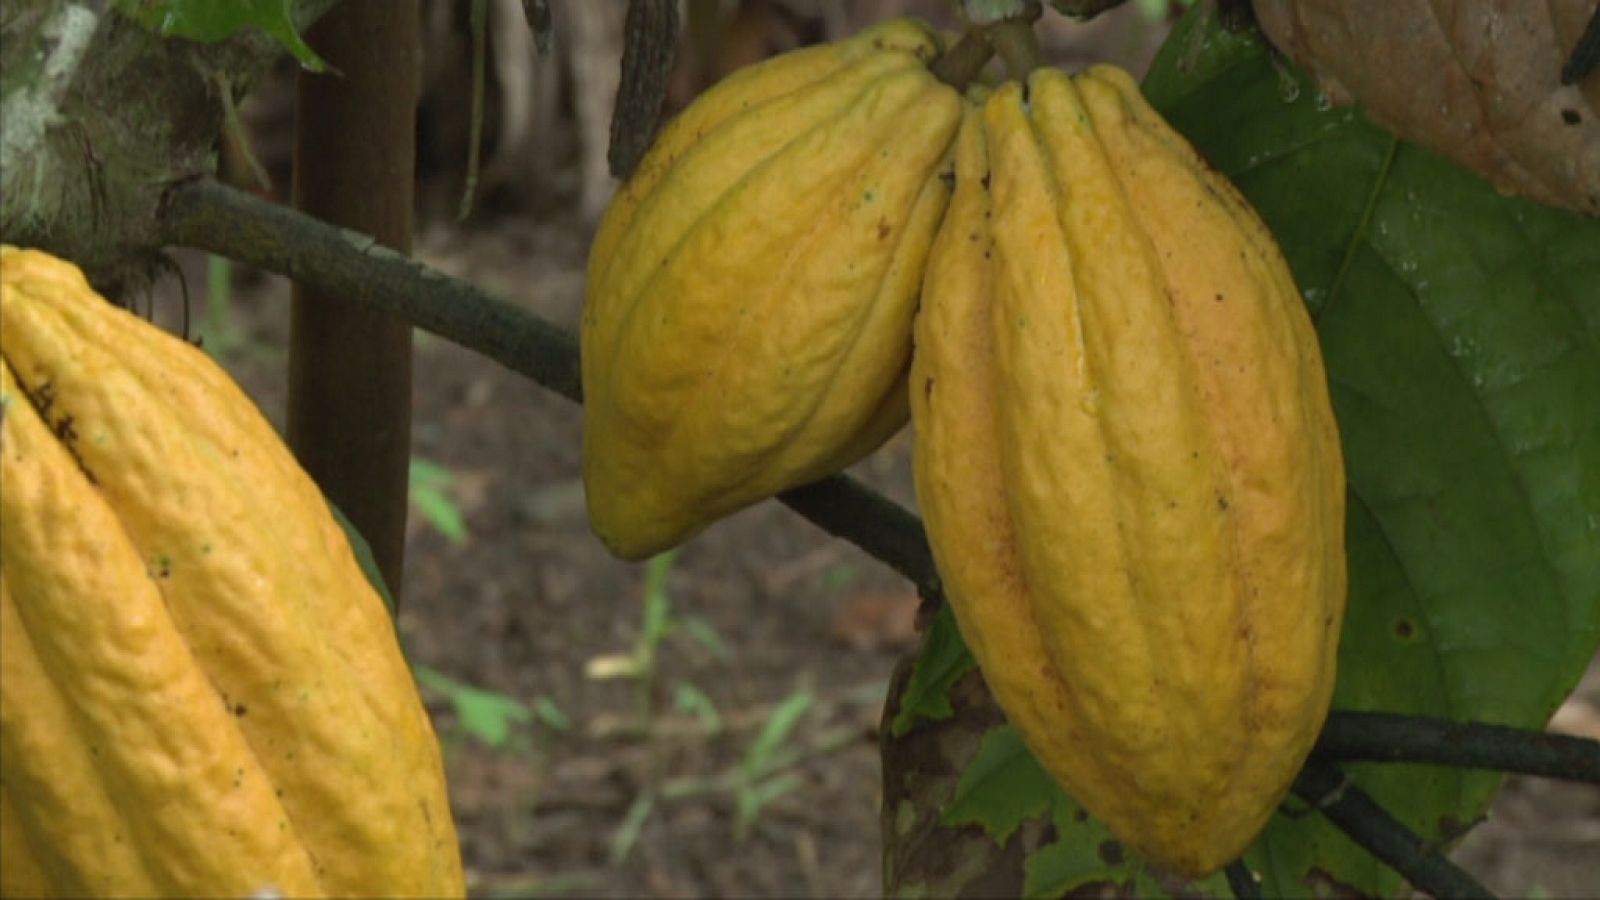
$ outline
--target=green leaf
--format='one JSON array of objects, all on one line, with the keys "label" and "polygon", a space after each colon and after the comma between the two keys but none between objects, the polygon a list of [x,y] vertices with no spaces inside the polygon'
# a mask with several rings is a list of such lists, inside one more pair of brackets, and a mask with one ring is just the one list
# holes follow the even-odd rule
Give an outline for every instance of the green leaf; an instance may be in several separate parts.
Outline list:
[{"label": "green leaf", "polygon": [[560,732],[565,732],[571,729],[571,719],[553,700],[544,696],[539,696],[534,700],[532,709],[534,714],[540,722],[553,731]]},{"label": "green leaf", "polygon": [[455,680],[431,668],[417,667],[414,672],[419,683],[447,697],[455,711],[463,731],[490,748],[503,748],[509,743],[513,726],[531,723],[534,715],[524,704],[512,697],[498,692],[481,689]]},{"label": "green leaf", "polygon": [[349,543],[362,572],[380,595],[391,617],[395,616],[396,608],[394,598],[387,587],[370,545],[339,508],[330,501],[326,501],[331,512],[343,531]]},{"label": "green leaf", "polygon": [[419,457],[413,457],[409,465],[409,499],[426,521],[452,543],[459,544],[466,541],[468,532],[462,512],[448,492],[455,475],[440,465]]},{"label": "green leaf", "polygon": [[[1600,643],[1600,393],[1600,222],[1501,196],[1478,177],[1369,123],[1356,109],[1332,109],[1307,78],[1273,58],[1256,39],[1222,32],[1211,16],[1197,10],[1174,31],[1144,85],[1150,99],[1251,201],[1277,236],[1317,323],[1343,440],[1349,484],[1349,603],[1340,652],[1335,708],[1406,712],[1540,729],[1581,675]],[[1016,756],[1027,754],[1008,727],[988,732],[945,817],[948,824],[979,823],[998,843],[1048,812],[1057,837],[1032,852],[1026,863],[1026,893],[1052,896],[1101,879],[1125,885],[1130,869],[1107,859],[1100,825],[1069,816],[1072,801]],[[1406,890],[1398,877],[1304,805],[1290,800],[1247,856],[1266,896],[1321,894],[1395,895]],[[1426,766],[1349,766],[1364,789],[1425,838],[1446,845],[1481,817],[1500,779],[1496,774]],[[908,687],[892,734],[900,735],[949,688],[928,689],[929,678]],[[938,672],[966,655],[954,631],[927,642],[917,671]],[[1141,895],[1170,889],[1140,868],[1131,889]],[[1183,889],[1226,896],[1220,876]]]},{"label": "green leaf", "polygon": [[611,841],[607,857],[613,866],[623,864],[642,833],[643,828],[654,809],[656,802],[655,794],[647,792],[638,795],[630,806]]},{"label": "green leaf", "polygon": [[[1345,451],[1349,485],[1350,600],[1341,646],[1336,708],[1408,712],[1540,728],[1575,684],[1600,643],[1600,381],[1600,222],[1501,196],[1479,178],[1370,124],[1356,110],[1331,110],[1304,76],[1278,68],[1261,45],[1219,33],[1211,21],[1191,14],[1158,58],[1146,87],[1153,103],[1251,200],[1278,238],[1317,322]],[[1266,874],[1265,893],[1303,891],[1312,879],[1328,878],[1366,892],[1393,893],[1399,880],[1316,816],[1278,817],[1253,858]],[[1499,776],[1439,768],[1362,766],[1354,770],[1363,787],[1430,839],[1454,839],[1485,810]],[[1199,45],[1192,74],[1184,74],[1185,48]]]},{"label": "green leaf", "polygon": [[957,680],[976,664],[961,639],[953,614],[947,604],[943,604],[930,624],[924,642],[891,725],[891,734],[896,737],[904,736],[919,719],[938,720],[948,718],[953,712],[948,693]]},{"label": "green leaf", "polygon": [[985,734],[977,754],[962,774],[955,793],[942,818],[945,825],[978,824],[998,844],[1004,844],[1025,821],[1042,816],[1062,794],[1023,744],[1019,734],[1008,725],[995,728]]},{"label": "green leaf", "polygon": [[695,716],[708,734],[716,734],[722,730],[723,724],[721,717],[714,703],[700,688],[686,681],[676,682],[674,690],[674,707],[680,711]]},{"label": "green leaf", "polygon": [[772,770],[776,750],[788,738],[815,700],[814,695],[808,690],[801,689],[793,693],[778,705],[769,716],[761,731],[746,752],[740,766],[741,778],[746,784],[762,777]]},{"label": "green leaf", "polygon": [[116,9],[146,27],[165,37],[181,38],[207,43],[215,43],[228,39],[247,27],[257,27],[295,55],[303,67],[318,72],[327,70],[327,65],[303,40],[293,20],[293,0],[144,0],[116,0]]},{"label": "green leaf", "polygon": [[703,618],[696,616],[684,616],[678,621],[685,634],[703,647],[719,660],[730,660],[733,654],[724,640],[712,625]]},{"label": "green leaf", "polygon": [[[1059,897],[1075,891],[1082,895],[1103,896],[1113,893],[1105,889],[1093,890],[1087,886],[1115,886],[1116,893],[1145,898],[1174,896],[1165,877],[1146,867],[1138,857],[1128,853],[1103,825],[1089,816],[1068,797],[1057,792],[1051,818],[1057,839],[1031,856],[1025,864],[1024,895],[1030,897]],[[1182,896],[1228,898],[1233,896],[1223,872],[1184,886]]]},{"label": "green leaf", "polygon": [[739,789],[735,795],[736,812],[735,831],[736,840],[742,842],[746,839],[760,812],[768,803],[803,786],[804,782],[794,773],[786,773]]}]

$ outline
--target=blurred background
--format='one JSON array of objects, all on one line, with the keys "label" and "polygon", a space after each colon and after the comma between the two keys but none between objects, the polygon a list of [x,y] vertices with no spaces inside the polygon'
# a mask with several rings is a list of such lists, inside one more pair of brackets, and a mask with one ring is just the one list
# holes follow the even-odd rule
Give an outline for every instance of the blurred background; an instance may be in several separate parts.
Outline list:
[{"label": "blurred background", "polygon": [[[880,886],[878,721],[891,668],[916,646],[916,592],[883,566],[770,502],[731,517],[669,556],[635,565],[612,560],[587,529],[580,476],[581,409],[465,350],[417,332],[410,532],[400,629],[443,741],[471,889],[476,896],[877,896]],[[572,329],[579,319],[588,239],[614,187],[605,160],[625,0],[556,3],[552,47],[538,54],[518,0],[490,0],[482,168],[471,216],[458,220],[470,142],[473,49],[466,2],[423,0],[425,46],[418,128],[417,258]],[[1504,896],[1584,896],[1600,886],[1600,790],[1514,779],[1490,818],[1456,855]],[[687,0],[686,29],[668,89],[668,115],[727,72],[801,45],[840,37],[890,15],[917,15],[948,29],[956,24],[947,0]],[[290,289],[284,280],[196,254],[176,255],[181,277],[163,280],[150,302],[161,324],[189,328],[283,427]],[[1184,3],[1145,0],[1081,23],[1048,13],[1040,27],[1045,51],[1063,67],[1111,61],[1141,76]],[[224,170],[231,181],[286,202],[290,182],[295,68],[286,61],[251,94],[242,111],[248,140],[225,147]],[[914,507],[905,432],[852,472],[902,503]],[[1594,671],[1555,727],[1600,738],[1600,674]]]}]

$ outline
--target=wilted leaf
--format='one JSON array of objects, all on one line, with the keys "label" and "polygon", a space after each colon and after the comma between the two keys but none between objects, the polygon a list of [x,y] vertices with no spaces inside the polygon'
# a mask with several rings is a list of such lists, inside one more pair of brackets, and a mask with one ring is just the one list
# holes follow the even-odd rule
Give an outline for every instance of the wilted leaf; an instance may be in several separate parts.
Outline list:
[{"label": "wilted leaf", "polygon": [[1359,102],[1371,119],[1488,177],[1501,189],[1545,203],[1600,215],[1600,76],[1593,75],[1576,85],[1561,84],[1562,69],[1595,12],[1594,0],[1460,0],[1446,4],[1422,0],[1256,0],[1257,18],[1275,45],[1316,76],[1326,94],[1336,102]]}]

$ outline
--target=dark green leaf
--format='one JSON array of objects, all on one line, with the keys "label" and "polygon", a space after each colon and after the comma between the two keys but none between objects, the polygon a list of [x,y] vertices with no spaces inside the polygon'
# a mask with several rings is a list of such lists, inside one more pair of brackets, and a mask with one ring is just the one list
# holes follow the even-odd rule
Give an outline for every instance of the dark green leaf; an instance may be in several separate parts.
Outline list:
[{"label": "dark green leaf", "polygon": [[975,664],[962,641],[952,613],[947,605],[943,605],[930,624],[922,648],[891,726],[892,735],[902,737],[919,719],[940,720],[953,714],[948,694],[951,686]]},{"label": "dark green leaf", "polygon": [[337,506],[328,500],[329,509],[344,532],[362,572],[380,595],[392,618],[395,613],[395,603],[392,595],[387,587],[372,550],[365,539]]},{"label": "dark green leaf", "polygon": [[[1261,47],[1224,34],[1192,15],[1163,53],[1146,84],[1152,102],[1242,189],[1277,235],[1317,321],[1344,443],[1350,488],[1349,541],[1351,584],[1335,707],[1410,712],[1539,728],[1576,682],[1600,641],[1600,380],[1600,223],[1499,195],[1477,177],[1370,124],[1355,110],[1330,110],[1307,79],[1281,69]],[[1265,893],[1300,890],[1322,878],[1381,893],[1397,890],[1398,880],[1315,816],[1279,817],[1255,857],[1266,873]],[[1431,768],[1367,766],[1358,773],[1364,787],[1427,838],[1453,838],[1481,814],[1499,780],[1495,775]],[[1186,75],[1184,47],[1205,46]]]},{"label": "dark green leaf", "polygon": [[[1341,646],[1336,708],[1407,712],[1539,728],[1576,682],[1600,643],[1600,326],[1600,222],[1501,196],[1477,177],[1370,124],[1354,109],[1331,109],[1307,79],[1272,57],[1256,40],[1223,32],[1197,11],[1175,31],[1145,82],[1146,95],[1216,167],[1236,182],[1278,237],[1318,326],[1344,446],[1349,483],[1349,606]],[[1027,892],[1049,895],[1103,879],[1124,884],[1128,871],[1107,865],[1097,825],[1063,817],[1071,802],[1013,757],[1022,747],[1004,730],[992,732],[964,779],[947,821],[981,823],[998,841],[1045,810],[1044,789],[1058,838],[1035,851],[1027,862]],[[1405,890],[1398,877],[1301,804],[1289,801],[1248,856],[1266,896],[1344,893],[1391,895]],[[1436,767],[1365,765],[1350,769],[1366,790],[1425,838],[1447,844],[1481,816],[1498,782],[1497,775]],[[960,647],[929,639],[919,667],[958,665]],[[933,708],[945,691],[907,688],[906,708]],[[1132,887],[1140,894],[1162,888],[1140,874]],[[1226,894],[1223,881],[1197,886],[1202,893]]]},{"label": "dark green leaf", "polygon": [[1003,844],[1024,821],[1043,815],[1054,803],[1060,792],[1023,744],[1019,734],[1009,726],[1000,726],[985,735],[977,755],[962,773],[956,792],[944,814],[946,825],[979,824],[997,844]]},{"label": "dark green leaf", "polygon": [[255,27],[267,34],[296,56],[303,67],[315,71],[323,71],[328,67],[303,40],[293,20],[293,0],[120,0],[116,0],[117,9],[146,27],[166,37],[176,37],[207,43],[220,42],[233,36],[246,27]]}]

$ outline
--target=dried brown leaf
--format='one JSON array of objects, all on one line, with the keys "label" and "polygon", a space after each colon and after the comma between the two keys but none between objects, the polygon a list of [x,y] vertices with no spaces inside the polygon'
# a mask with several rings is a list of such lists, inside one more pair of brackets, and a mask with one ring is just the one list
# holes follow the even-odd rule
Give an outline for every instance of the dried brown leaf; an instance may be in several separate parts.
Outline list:
[{"label": "dried brown leaf", "polygon": [[1561,71],[1597,10],[1594,0],[1257,0],[1254,7],[1263,30],[1279,49],[1312,74],[1334,103],[1358,102],[1374,121],[1485,176],[1502,191],[1548,204],[1600,216],[1600,72],[1571,85],[1561,84]]}]

